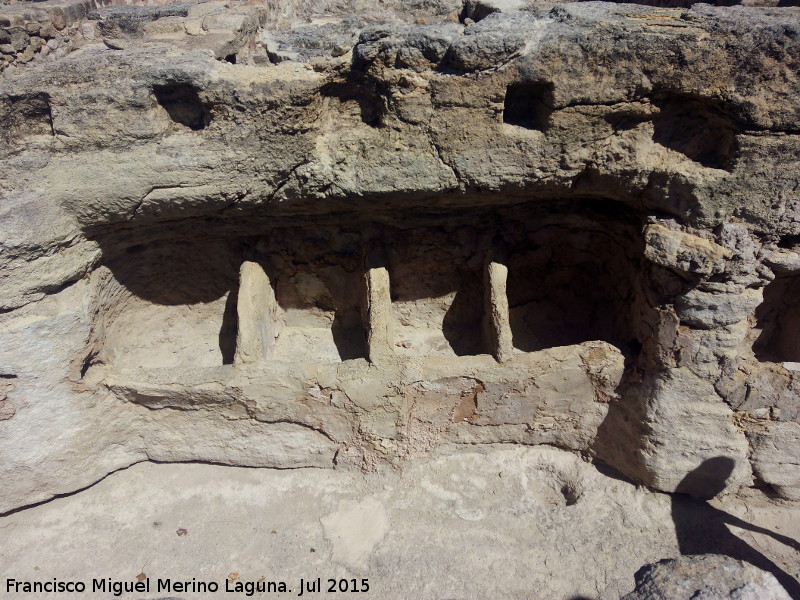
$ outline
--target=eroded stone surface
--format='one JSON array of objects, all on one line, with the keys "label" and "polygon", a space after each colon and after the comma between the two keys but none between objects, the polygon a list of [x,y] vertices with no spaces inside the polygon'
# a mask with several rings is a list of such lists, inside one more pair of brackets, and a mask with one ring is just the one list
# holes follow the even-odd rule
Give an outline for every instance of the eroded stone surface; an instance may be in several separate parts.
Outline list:
[{"label": "eroded stone surface", "polygon": [[[120,472],[84,492],[1,518],[4,543],[0,548],[0,576],[36,581],[104,576],[131,582],[143,571],[154,582],[159,577],[222,581],[237,572],[240,581],[286,580],[297,598],[299,579],[368,577],[371,596],[394,600],[411,597],[482,599],[498,594],[517,600],[532,598],[617,600],[635,588],[635,574],[643,564],[680,556],[678,529],[671,510],[671,498],[604,475],[577,457],[554,448],[499,445],[468,448],[453,446],[397,469],[369,473],[326,469],[270,470],[215,466],[143,463]],[[719,509],[766,529],[800,538],[800,517],[797,506],[778,505],[754,496],[745,503],[729,496],[712,502]],[[736,529],[736,535],[796,576],[798,567],[794,551],[774,538]],[[220,594],[174,594],[176,597],[206,599]],[[109,594],[83,594],[84,598],[107,598]],[[761,570],[743,567],[764,581]],[[323,599],[326,593],[303,596]],[[702,531],[709,543],[719,542]],[[97,554],[98,544],[108,549]]]},{"label": "eroded stone surface", "polygon": [[[786,498],[797,498],[791,442],[798,415],[795,386],[800,347],[790,333],[796,326],[799,146],[798,8],[710,7],[672,8],[596,3],[442,2],[332,7],[323,2],[192,3],[154,7],[84,5],[68,15],[52,7],[3,9],[1,28],[14,52],[0,84],[0,218],[4,234],[0,258],[0,376],[13,375],[13,389],[0,388],[0,445],[5,455],[0,512],[84,487],[111,471],[144,460],[196,460],[271,467],[398,465],[446,443],[550,444],[599,459],[636,481],[670,492],[708,460],[724,457],[734,465],[720,491],[763,482]],[[48,19],[57,27],[75,30],[73,50],[20,62],[19,53],[49,54]]]}]

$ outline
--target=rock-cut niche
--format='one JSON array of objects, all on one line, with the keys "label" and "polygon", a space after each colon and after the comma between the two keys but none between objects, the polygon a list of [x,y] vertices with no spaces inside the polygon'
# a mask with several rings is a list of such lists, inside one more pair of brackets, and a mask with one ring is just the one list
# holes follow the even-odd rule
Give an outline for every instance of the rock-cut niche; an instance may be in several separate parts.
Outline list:
[{"label": "rock-cut niche", "polygon": [[[95,275],[97,283],[91,361],[119,368],[199,368],[221,366],[244,356],[241,344],[257,338],[255,362],[330,363],[374,357],[369,332],[379,327],[374,320],[380,314],[389,339],[382,341],[398,359],[431,356],[454,357],[485,354],[498,356],[497,336],[486,333],[490,315],[499,311],[510,329],[513,352],[521,353],[597,340],[607,341],[627,354],[635,353],[641,338],[637,316],[644,302],[640,282],[642,247],[640,220],[611,203],[589,202],[568,206],[517,206],[467,213],[451,219],[440,216],[419,219],[414,226],[360,222],[312,226],[308,224],[266,228],[258,234],[225,239],[197,236],[190,240],[164,241],[134,246],[111,259]],[[375,310],[367,290],[373,272],[366,257],[377,250],[389,283],[383,311]],[[494,264],[502,264],[506,277],[501,286],[486,274]],[[507,302],[489,305],[492,294],[503,293]]]},{"label": "rock-cut niche", "polygon": [[721,106],[707,100],[681,96],[671,96],[654,101],[661,111],[653,120],[654,131],[653,141],[671,150],[678,152],[706,168],[732,170],[738,150],[737,131],[734,120],[722,110]]},{"label": "rock-cut niche", "polygon": [[24,141],[28,143],[37,138],[50,139],[54,134],[50,97],[46,94],[42,93],[36,93],[10,97],[4,102],[0,102],[0,139],[5,138],[7,142],[13,144],[17,141]]},{"label": "rock-cut niche", "polygon": [[553,112],[553,85],[549,83],[514,83],[507,87],[504,101],[503,122],[532,130],[545,132],[549,125],[550,117]]},{"label": "rock-cut niche", "polygon": [[506,239],[512,241],[508,261],[508,296],[514,348],[527,352],[597,340],[609,342],[627,354],[638,350],[640,334],[637,330],[637,312],[644,303],[641,289],[639,257],[643,254],[636,221],[604,216],[551,219],[537,229],[516,229],[506,232]]},{"label": "rock-cut niche", "polygon": [[131,247],[110,261],[95,274],[98,283],[95,299],[91,362],[107,364],[122,369],[139,368],[214,367],[232,361],[236,340],[236,295],[238,287],[238,271],[243,245],[237,240],[202,239],[181,241],[158,241]]}]

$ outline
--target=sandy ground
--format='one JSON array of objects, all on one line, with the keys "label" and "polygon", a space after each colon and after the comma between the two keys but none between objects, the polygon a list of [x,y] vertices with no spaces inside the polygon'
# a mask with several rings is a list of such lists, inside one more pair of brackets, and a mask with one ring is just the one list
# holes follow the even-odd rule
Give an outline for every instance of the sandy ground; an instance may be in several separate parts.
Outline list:
[{"label": "sandy ground", "polygon": [[[702,524],[675,523],[673,499],[605,475],[572,454],[545,447],[491,446],[449,449],[400,471],[368,474],[312,469],[282,471],[197,464],[140,464],[114,474],[87,490],[0,518],[0,598],[247,598],[247,585],[257,582],[284,582],[287,592],[256,592],[252,597],[298,597],[303,579],[303,598],[345,597],[381,600],[406,599],[616,599],[634,587],[634,573],[645,563],[679,555],[689,528],[703,544],[736,533],[754,552],[763,553],[796,578],[800,569],[800,553],[768,535],[718,524],[704,532]],[[748,497],[730,497],[713,502],[713,517],[702,516],[702,522],[735,514],[742,522],[800,540],[800,506],[783,505],[752,492]],[[10,578],[24,582],[84,582],[84,593],[25,593],[8,588]],[[110,587],[114,582],[133,584],[139,575],[151,588],[115,595]],[[193,592],[192,581],[218,585],[216,593]],[[369,591],[328,592],[330,578],[338,586]],[[93,579],[105,579],[106,592],[93,591]],[[177,581],[189,582],[188,591],[174,589]],[[307,591],[320,577],[321,593]],[[171,589],[157,586],[169,578]]]}]

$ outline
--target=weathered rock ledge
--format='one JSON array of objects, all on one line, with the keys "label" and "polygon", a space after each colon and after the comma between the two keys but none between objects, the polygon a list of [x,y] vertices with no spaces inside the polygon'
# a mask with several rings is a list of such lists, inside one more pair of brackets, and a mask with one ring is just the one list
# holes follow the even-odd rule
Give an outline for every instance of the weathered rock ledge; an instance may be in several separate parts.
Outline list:
[{"label": "weathered rock ledge", "polygon": [[158,7],[92,6],[73,23],[82,36],[74,51],[6,68],[0,84],[0,266],[0,449],[3,479],[0,512],[70,492],[140,460],[198,461],[283,468],[398,465],[443,443],[549,444],[585,455],[657,490],[704,493],[765,485],[784,499],[800,499],[799,382],[800,221],[800,9],[789,7],[721,7],[661,8],[594,2],[555,5],[443,2],[329,8],[320,3],[191,3]]}]

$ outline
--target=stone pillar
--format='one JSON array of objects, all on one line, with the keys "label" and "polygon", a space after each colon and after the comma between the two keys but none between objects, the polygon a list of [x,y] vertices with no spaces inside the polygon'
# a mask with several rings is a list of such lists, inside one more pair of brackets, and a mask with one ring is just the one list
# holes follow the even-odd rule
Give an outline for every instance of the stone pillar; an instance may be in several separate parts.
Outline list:
[{"label": "stone pillar", "polygon": [[240,269],[240,283],[237,306],[238,326],[236,349],[234,360],[234,364],[251,363],[265,360],[269,356],[271,345],[275,338],[276,332],[278,306],[274,291],[267,275],[260,264],[250,261],[244,261]]},{"label": "stone pillar", "polygon": [[394,356],[394,346],[389,272],[384,254],[380,248],[368,248],[365,257],[366,309],[367,351],[370,362],[375,363],[384,362]]},{"label": "stone pillar", "polygon": [[484,271],[485,303],[484,314],[484,333],[485,341],[490,351],[499,363],[505,362],[513,356],[513,344],[509,316],[509,308],[507,294],[507,285],[508,269],[505,263],[504,253],[496,247],[492,247],[489,252]]}]

